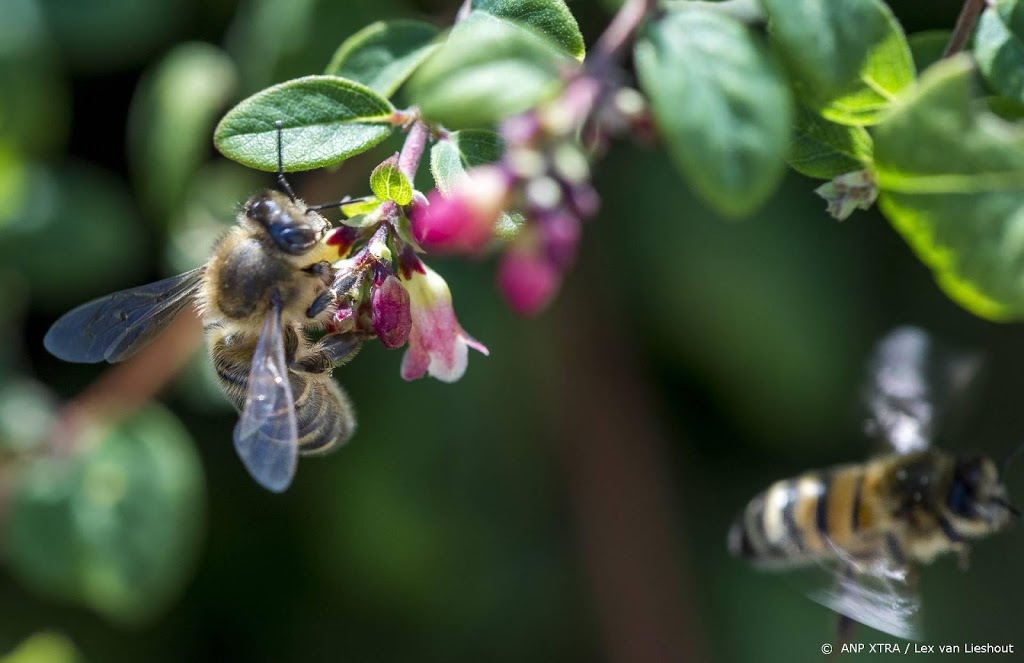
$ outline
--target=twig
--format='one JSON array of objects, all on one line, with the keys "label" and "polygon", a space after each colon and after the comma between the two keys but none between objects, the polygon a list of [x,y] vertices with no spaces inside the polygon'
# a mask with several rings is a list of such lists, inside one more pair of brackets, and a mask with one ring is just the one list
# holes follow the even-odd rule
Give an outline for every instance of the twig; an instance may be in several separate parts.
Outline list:
[{"label": "twig", "polygon": [[626,0],[596,43],[590,60],[592,68],[599,71],[619,57],[620,53],[631,41],[647,15],[656,5],[655,0]]},{"label": "twig", "polygon": [[965,0],[963,7],[959,15],[952,35],[943,53],[943,58],[949,57],[961,51],[972,33],[980,15],[986,5],[986,0]]}]

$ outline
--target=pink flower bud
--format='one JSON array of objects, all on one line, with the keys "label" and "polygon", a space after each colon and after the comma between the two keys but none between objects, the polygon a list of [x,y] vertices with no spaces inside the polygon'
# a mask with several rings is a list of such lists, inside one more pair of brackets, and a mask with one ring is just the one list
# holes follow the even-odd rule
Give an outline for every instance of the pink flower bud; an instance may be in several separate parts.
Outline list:
[{"label": "pink flower bud", "polygon": [[549,303],[558,289],[561,279],[559,271],[547,256],[543,255],[533,246],[512,246],[503,256],[497,272],[497,286],[515,313],[526,316],[537,314]]},{"label": "pink flower bud", "polygon": [[554,265],[562,269],[566,268],[571,264],[575,257],[581,233],[581,223],[578,218],[570,214],[562,212],[556,212],[538,220],[540,237],[548,256]]},{"label": "pink flower bud", "polygon": [[426,250],[474,253],[479,252],[492,237],[495,223],[506,203],[509,189],[508,178],[500,168],[492,166],[474,168],[445,195],[435,190],[429,194],[426,205],[417,205],[413,207],[410,218],[414,237]]},{"label": "pink flower bud", "polygon": [[400,347],[408,340],[412,326],[409,294],[398,278],[389,274],[381,283],[375,284],[371,296],[371,321],[374,332],[385,347],[392,349]]}]

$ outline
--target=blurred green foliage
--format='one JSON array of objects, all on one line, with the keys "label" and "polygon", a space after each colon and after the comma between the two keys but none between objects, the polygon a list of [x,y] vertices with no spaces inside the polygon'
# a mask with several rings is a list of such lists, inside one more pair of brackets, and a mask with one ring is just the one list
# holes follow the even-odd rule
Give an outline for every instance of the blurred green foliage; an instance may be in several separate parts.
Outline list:
[{"label": "blurred green foliage", "polygon": [[[574,365],[563,350],[592,336],[588,320],[607,320],[617,331],[603,353],[626,360],[630,371],[612,376],[625,394],[642,393],[649,409],[615,412],[632,431],[654,426],[673,515],[664,523],[670,560],[680,568],[689,646],[713,662],[820,660],[820,645],[832,637],[833,615],[801,596],[783,577],[760,574],[724,554],[724,532],[743,503],[771,481],[807,468],[864,458],[872,450],[857,431],[856,392],[863,357],[876,336],[895,324],[913,322],[989,355],[991,371],[967,438],[942,441],[951,450],[975,449],[1000,457],[1024,432],[1019,329],[980,321],[950,302],[897,234],[875,213],[860,214],[840,226],[827,217],[810,180],[791,175],[755,220],[726,224],[679,183],[668,159],[657,151],[618,146],[595,168],[604,209],[586,229],[583,253],[553,311],[533,321],[514,320],[492,290],[490,264],[430,261],[450,282],[461,324],[491,348],[457,385],[399,381],[400,354],[372,346],[337,374],[357,405],[361,429],[347,449],[302,464],[295,486],[283,496],[267,495],[250,481],[229,443],[235,415],[213,387],[201,357],[156,404],[99,433],[74,460],[47,454],[61,400],[75,397],[105,369],[61,364],[43,351],[41,336],[58,313],[86,299],[197,265],[246,197],[271,179],[215,157],[211,127],[230,104],[275,82],[323,71],[341,41],[377,19],[419,18],[444,26],[455,4],[423,0],[148,2],[7,0],[0,29],[0,500],[6,514],[0,599],[1,663],[258,660],[611,661],[607,600],[592,568],[593,543],[579,522],[578,467],[585,461],[566,444],[562,395],[590,393],[588,375],[611,367]],[[977,545],[969,573],[944,559],[921,574],[929,642],[1015,642],[1024,576],[1016,564],[1021,534],[1012,532]],[[339,170],[294,178],[299,193],[317,201],[365,194],[369,170],[395,148],[388,144],[375,159],[354,159]],[[961,3],[889,2],[907,33],[951,28]],[[613,2],[571,3],[586,42],[593,43]],[[612,596],[619,614],[630,614],[632,599]],[[1010,478],[1010,495],[1024,492],[1021,480]],[[634,599],[652,588],[629,584]],[[863,641],[889,641],[862,629]],[[605,552],[630,542],[609,540]]]}]

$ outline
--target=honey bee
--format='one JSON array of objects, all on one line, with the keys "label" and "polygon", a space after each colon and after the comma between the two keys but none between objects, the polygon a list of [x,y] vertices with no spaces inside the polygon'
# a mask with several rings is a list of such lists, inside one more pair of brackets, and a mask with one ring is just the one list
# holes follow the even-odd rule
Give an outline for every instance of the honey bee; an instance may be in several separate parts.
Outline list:
[{"label": "honey bee", "polygon": [[838,571],[835,586],[811,597],[838,612],[840,640],[847,639],[855,621],[903,638],[916,638],[918,609],[915,564],[929,562],[943,553],[958,552],[962,568],[967,566],[969,539],[981,538],[1005,529],[1020,513],[1009,503],[999,468],[992,459],[978,455],[954,455],[929,447],[942,409],[970,383],[980,364],[975,356],[941,351],[921,329],[899,328],[881,340],[870,365],[866,401],[869,410],[868,431],[884,439],[891,452],[860,464],[842,465],[777,482],[751,500],[734,523],[727,538],[730,552],[763,568],[780,568],[820,564],[830,565]]},{"label": "honey bee", "polygon": [[322,242],[331,225],[322,215],[296,198],[279,168],[278,180],[285,192],[266,190],[251,196],[237,217],[237,223],[216,245],[206,265],[158,282],[120,291],[79,306],[56,321],[44,338],[44,347],[56,357],[72,362],[119,362],[132,356],[157,336],[188,304],[194,304],[203,322],[209,353],[222,389],[241,414],[233,433],[235,448],[252,477],[266,489],[279,493],[289,486],[295,474],[298,455],[319,454],[348,441],[355,429],[355,414],[349,398],[331,376],[333,368],[348,361],[359,349],[361,338],[353,333],[328,333],[312,344],[305,333],[322,325],[329,310],[329,292],[336,275],[327,259],[333,249]]}]

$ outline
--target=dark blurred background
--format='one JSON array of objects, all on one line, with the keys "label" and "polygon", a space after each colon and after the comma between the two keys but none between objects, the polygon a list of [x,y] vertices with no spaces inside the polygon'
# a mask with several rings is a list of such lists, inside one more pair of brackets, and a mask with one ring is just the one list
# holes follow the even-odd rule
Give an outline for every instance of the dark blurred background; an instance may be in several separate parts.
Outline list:
[{"label": "dark blurred background", "polygon": [[[580,259],[551,310],[530,321],[509,314],[492,286],[493,262],[430,261],[448,279],[462,325],[491,349],[491,357],[471,356],[467,375],[455,385],[399,379],[400,354],[374,345],[336,374],[357,404],[361,429],[350,445],[329,458],[304,460],[291,490],[272,496],[249,479],[229,442],[236,416],[209,377],[194,320],[184,319],[144,362],[122,368],[66,365],[43,351],[42,335],[59,314],[93,297],[198,266],[243,199],[273,179],[217,157],[211,145],[212,124],[235,101],[280,80],[321,72],[342,39],[374,20],[416,16],[445,25],[458,7],[442,0],[77,0],[3,0],[0,34],[0,533],[8,569],[0,578],[0,654],[24,646],[4,662],[219,661],[814,661],[833,634],[833,615],[805,598],[785,577],[758,573],[725,553],[725,534],[735,513],[773,480],[804,470],[864,458],[873,450],[860,431],[857,396],[864,360],[876,338],[897,324],[915,323],[961,347],[982,349],[990,361],[969,419],[941,444],[953,451],[976,449],[1000,459],[1024,438],[1024,350],[1019,326],[987,323],[951,304],[893,229],[873,210],[837,224],[812,190],[818,183],[793,175],[764,209],[742,223],[717,218],[682,187],[667,160],[656,150],[618,144],[595,169],[603,210],[587,227]],[[922,572],[927,643],[1018,643],[1024,600],[1020,529],[977,544],[969,573],[944,558]],[[316,201],[366,193],[369,170],[394,148],[387,145],[338,169],[293,176],[301,196]],[[908,33],[952,28],[960,2],[889,2]],[[570,3],[590,44],[615,9],[608,1]],[[113,414],[113,428],[92,435],[80,412]],[[856,638],[869,643],[897,640],[862,627]],[[1010,494],[1024,494],[1024,479],[1010,476]]]}]

